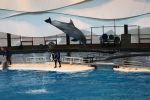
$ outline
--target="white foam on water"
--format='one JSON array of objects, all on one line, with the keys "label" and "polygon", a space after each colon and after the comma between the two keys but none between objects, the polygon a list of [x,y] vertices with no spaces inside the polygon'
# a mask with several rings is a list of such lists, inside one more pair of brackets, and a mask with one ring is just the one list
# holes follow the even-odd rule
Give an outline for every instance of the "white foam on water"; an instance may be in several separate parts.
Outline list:
[{"label": "white foam on water", "polygon": [[31,89],[33,90],[29,90],[24,93],[28,94],[47,94],[49,92],[45,89]]}]

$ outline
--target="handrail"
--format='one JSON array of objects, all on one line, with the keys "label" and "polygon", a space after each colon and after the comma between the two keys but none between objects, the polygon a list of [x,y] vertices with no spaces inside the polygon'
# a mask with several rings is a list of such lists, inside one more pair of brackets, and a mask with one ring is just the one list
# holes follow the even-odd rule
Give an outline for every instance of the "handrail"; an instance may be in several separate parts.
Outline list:
[{"label": "handrail", "polygon": [[66,63],[75,64],[73,63],[78,64],[84,63],[83,62],[83,58],[79,57],[68,57],[66,56],[62,58],[62,62]]},{"label": "handrail", "polygon": [[[66,56],[61,59],[62,61],[62,62],[66,63],[75,64],[79,64],[83,63],[83,58],[79,57],[68,57]],[[31,63],[38,63],[50,61],[51,60],[46,58],[46,57],[40,56],[42,57],[28,57],[26,58],[26,62]]]},{"label": "handrail", "polygon": [[42,56],[43,57],[28,57],[26,58],[26,62],[31,63],[36,63],[34,62],[38,63],[43,62],[47,62],[49,60],[47,58]]}]

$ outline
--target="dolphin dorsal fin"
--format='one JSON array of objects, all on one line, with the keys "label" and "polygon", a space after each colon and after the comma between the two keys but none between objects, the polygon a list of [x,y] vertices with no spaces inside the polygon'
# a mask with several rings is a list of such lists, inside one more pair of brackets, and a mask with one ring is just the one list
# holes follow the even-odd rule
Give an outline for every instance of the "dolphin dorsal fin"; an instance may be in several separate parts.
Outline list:
[{"label": "dolphin dorsal fin", "polygon": [[74,26],[74,24],[72,20],[70,18],[70,24]]}]

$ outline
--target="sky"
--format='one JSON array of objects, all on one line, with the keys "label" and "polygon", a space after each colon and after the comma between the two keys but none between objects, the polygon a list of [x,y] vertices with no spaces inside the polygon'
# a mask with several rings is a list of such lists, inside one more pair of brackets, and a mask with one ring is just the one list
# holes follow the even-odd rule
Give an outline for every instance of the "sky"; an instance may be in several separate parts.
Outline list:
[{"label": "sky", "polygon": [[[51,17],[52,20],[57,20],[70,23],[69,22],[71,18],[72,19],[76,27],[80,29],[81,30],[89,31],[90,34],[90,27],[96,27],[105,25],[114,25],[114,18],[115,20],[115,24],[118,25],[122,25],[126,24],[131,25],[138,25],[142,27],[150,27],[150,0],[54,0],[43,0],[0,0],[0,32],[8,33],[25,36],[38,37],[48,36],[55,35],[63,33],[63,32],[51,25],[44,22],[44,20],[50,17]],[[98,29],[98,31],[94,31],[95,34],[102,34],[102,29]],[[105,29],[105,31],[113,30],[113,27],[109,29]],[[122,32],[118,32],[119,35]]]}]

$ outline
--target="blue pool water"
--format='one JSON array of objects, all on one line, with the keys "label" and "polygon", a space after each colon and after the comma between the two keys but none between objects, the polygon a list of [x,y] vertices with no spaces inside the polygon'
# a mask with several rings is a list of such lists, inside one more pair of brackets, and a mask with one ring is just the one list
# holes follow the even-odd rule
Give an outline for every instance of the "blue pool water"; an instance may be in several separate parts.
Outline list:
[{"label": "blue pool water", "polygon": [[111,67],[105,67],[104,65],[104,68],[100,68],[96,70],[87,72],[67,74],[66,73],[48,72],[26,71],[0,71],[0,100],[150,100],[150,73],[128,73],[114,72]]},{"label": "blue pool water", "polygon": [[[27,71],[0,71],[0,100],[150,100],[150,73],[132,73],[114,72],[110,66],[104,66],[95,70],[87,72],[77,73],[65,73],[49,72]],[[150,56],[142,56],[140,57],[129,57],[111,60],[111,62],[113,62],[117,64],[125,64],[131,67],[149,67],[150,69]],[[49,57],[49,53],[43,53],[39,54],[17,54],[12,56],[12,62],[15,63],[25,63],[26,57],[39,56]],[[84,56],[89,54],[83,53],[73,53],[72,57],[73,56]],[[103,58],[103,57],[112,56],[111,54],[95,54],[94,56],[100,55],[99,56]],[[2,56],[0,56],[0,61],[2,61]]]}]

